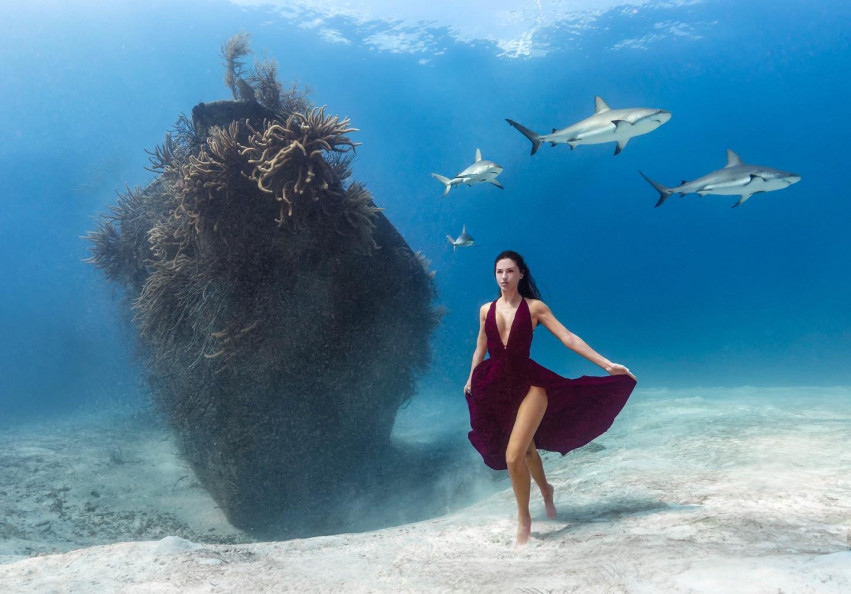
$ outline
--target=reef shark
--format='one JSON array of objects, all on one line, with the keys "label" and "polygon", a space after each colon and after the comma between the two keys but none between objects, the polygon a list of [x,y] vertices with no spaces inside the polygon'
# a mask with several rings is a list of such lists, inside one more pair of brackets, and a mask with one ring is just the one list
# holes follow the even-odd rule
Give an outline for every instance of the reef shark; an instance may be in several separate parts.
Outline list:
[{"label": "reef shark", "polygon": [[671,119],[671,113],[665,110],[650,108],[633,108],[611,109],[601,97],[595,96],[595,111],[593,115],[581,121],[559,130],[553,128],[552,134],[539,134],[510,119],[505,120],[527,137],[532,143],[531,155],[534,155],[542,143],[549,143],[553,146],[563,143],[569,145],[572,150],[576,145],[616,142],[615,155],[619,154],[631,138],[651,132]]},{"label": "reef shark", "polygon": [[657,183],[639,171],[643,178],[651,184],[661,195],[655,207],[662,205],[668,197],[674,194],[685,195],[693,192],[703,197],[708,194],[723,195],[740,195],[739,199],[733,206],[734,208],[742,204],[754,194],[764,192],[783,189],[801,180],[800,175],[767,167],[745,164],[734,151],[727,149],[727,165],[723,168],[712,172],[692,181],[683,181],[679,186],[670,188]]},{"label": "reef shark", "polygon": [[457,238],[453,239],[448,233],[446,236],[449,242],[453,247],[453,252],[454,254],[458,247],[471,247],[475,245],[472,237],[466,231],[466,227],[467,226],[463,225],[461,234]]},{"label": "reef shark", "polygon": [[502,185],[496,178],[503,170],[503,167],[497,164],[492,161],[483,159],[481,155],[481,151],[477,147],[475,158],[475,162],[456,175],[454,178],[450,179],[435,173],[430,174],[436,179],[444,184],[445,188],[442,196],[445,197],[453,185],[466,184],[469,186],[475,183],[487,182],[496,186],[501,189],[504,189]]}]

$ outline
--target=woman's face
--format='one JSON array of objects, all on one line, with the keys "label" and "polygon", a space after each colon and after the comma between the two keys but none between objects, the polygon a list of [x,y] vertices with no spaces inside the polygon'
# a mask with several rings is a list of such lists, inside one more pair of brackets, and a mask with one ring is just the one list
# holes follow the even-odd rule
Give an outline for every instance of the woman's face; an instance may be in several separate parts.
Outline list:
[{"label": "woman's face", "polygon": [[502,292],[511,292],[516,290],[520,279],[524,276],[521,272],[518,266],[514,260],[509,258],[504,258],[497,261],[495,272],[496,281]]}]

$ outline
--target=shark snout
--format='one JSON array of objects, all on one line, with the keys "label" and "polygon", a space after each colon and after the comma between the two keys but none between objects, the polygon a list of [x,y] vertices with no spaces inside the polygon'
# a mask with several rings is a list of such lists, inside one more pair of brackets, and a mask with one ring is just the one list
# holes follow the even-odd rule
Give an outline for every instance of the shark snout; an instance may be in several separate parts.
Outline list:
[{"label": "shark snout", "polygon": [[664,110],[658,110],[653,119],[657,120],[660,124],[664,124],[670,120],[672,116],[671,112]]},{"label": "shark snout", "polygon": [[789,186],[798,182],[802,179],[801,176],[795,173],[779,171],[773,176],[765,177],[766,181],[770,181],[772,178],[778,182],[784,183]]}]

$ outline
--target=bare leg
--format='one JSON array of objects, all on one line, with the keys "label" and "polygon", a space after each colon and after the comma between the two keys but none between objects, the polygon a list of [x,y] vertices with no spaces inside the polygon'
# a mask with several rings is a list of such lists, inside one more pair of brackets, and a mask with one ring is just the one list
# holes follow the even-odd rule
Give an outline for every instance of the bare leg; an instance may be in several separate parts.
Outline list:
[{"label": "bare leg", "polygon": [[530,469],[527,465],[526,454],[532,442],[534,434],[540,423],[547,406],[547,399],[546,392],[540,387],[532,386],[519,407],[506,452],[506,461],[518,509],[518,520],[517,545],[524,545],[528,540],[531,530],[531,518],[529,510],[530,488]]},{"label": "bare leg", "polygon": [[555,519],[557,512],[553,501],[554,487],[547,482],[541,458],[537,451],[534,440],[530,444],[529,448],[526,453],[526,463],[530,471],[532,477],[538,486],[544,499],[547,516],[551,519]]}]

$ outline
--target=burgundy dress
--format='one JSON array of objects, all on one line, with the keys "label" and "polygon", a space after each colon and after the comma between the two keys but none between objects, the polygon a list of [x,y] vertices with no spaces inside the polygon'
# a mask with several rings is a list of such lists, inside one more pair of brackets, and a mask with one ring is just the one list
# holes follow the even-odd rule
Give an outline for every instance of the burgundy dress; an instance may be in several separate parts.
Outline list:
[{"label": "burgundy dress", "polygon": [[533,332],[531,316],[527,302],[523,299],[516,312],[506,346],[501,341],[495,318],[495,300],[491,305],[486,318],[485,327],[489,357],[474,369],[471,381],[471,393],[467,395],[472,429],[469,433],[469,439],[489,467],[499,470],[506,469],[505,453],[518,408],[531,386],[540,386],[547,392],[548,407],[533,440],[537,448],[565,454],[590,442],[608,429],[627,401],[636,383],[629,375],[615,375],[600,377],[584,376],[577,379],[565,378],[536,363],[529,357]]}]

